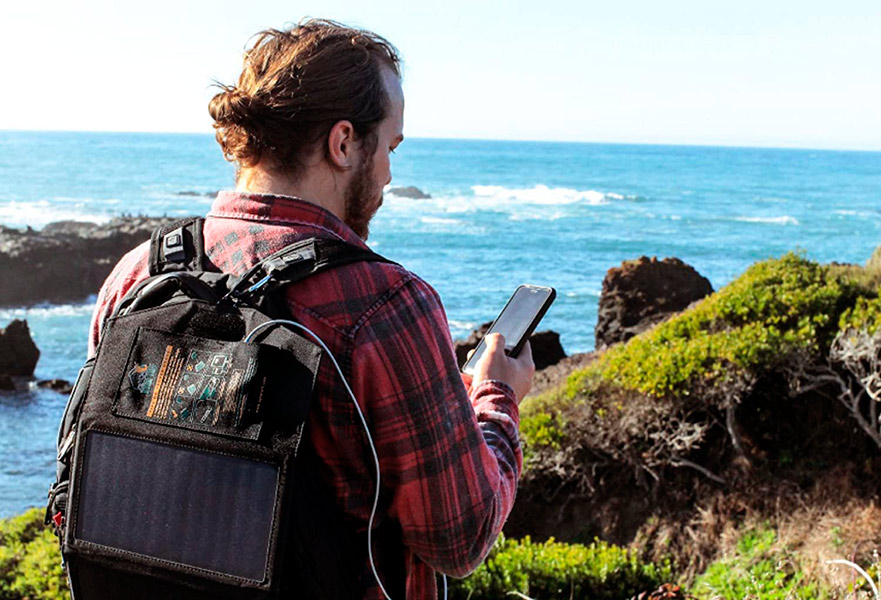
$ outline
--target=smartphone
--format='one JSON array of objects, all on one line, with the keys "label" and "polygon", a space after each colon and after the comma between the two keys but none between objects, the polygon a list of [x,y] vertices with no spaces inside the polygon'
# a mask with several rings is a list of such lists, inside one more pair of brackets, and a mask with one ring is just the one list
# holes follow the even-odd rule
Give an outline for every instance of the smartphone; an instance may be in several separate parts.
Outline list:
[{"label": "smartphone", "polygon": [[[552,288],[532,285],[521,285],[516,290],[489,329],[487,335],[491,333],[501,333],[506,340],[505,351],[507,355],[516,358],[524,345],[554,300],[557,292]],[[474,366],[483,354],[486,347],[482,338],[473,354],[466,362],[462,369],[464,373],[473,374]]]}]

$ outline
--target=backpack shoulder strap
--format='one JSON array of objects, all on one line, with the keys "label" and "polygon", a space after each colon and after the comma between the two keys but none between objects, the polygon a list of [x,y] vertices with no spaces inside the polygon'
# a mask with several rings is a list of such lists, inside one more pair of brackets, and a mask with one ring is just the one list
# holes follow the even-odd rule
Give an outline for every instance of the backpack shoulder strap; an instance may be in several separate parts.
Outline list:
[{"label": "backpack shoulder strap", "polygon": [[241,299],[263,294],[281,285],[295,283],[317,273],[350,263],[365,261],[398,264],[368,249],[361,248],[340,240],[326,238],[309,238],[285,247],[259,262],[232,284],[226,298]]},{"label": "backpack shoulder strap", "polygon": [[204,219],[200,217],[190,217],[155,229],[151,237],[149,271],[151,276],[166,273],[178,271],[199,271],[204,270],[204,261],[205,255],[203,233],[203,227]]}]

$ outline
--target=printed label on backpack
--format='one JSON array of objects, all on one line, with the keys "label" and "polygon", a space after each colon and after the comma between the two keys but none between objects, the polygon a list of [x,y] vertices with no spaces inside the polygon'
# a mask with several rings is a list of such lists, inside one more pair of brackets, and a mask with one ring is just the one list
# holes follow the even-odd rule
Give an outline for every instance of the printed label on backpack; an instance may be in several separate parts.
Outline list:
[{"label": "printed label on backpack", "polygon": [[116,415],[136,418],[186,428],[208,431],[256,440],[260,431],[259,415],[265,379],[259,376],[259,346],[240,342],[226,342],[141,328],[135,337],[126,370],[113,411]]}]

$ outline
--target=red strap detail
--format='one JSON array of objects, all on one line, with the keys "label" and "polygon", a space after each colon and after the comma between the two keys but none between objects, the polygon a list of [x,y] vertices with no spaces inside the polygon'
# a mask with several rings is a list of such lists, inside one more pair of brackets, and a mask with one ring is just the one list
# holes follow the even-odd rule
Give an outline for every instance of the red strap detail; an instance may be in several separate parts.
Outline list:
[{"label": "red strap detail", "polygon": [[53,521],[56,527],[60,529],[62,525],[63,519],[63,514],[60,510],[59,512],[55,514],[52,518]]}]

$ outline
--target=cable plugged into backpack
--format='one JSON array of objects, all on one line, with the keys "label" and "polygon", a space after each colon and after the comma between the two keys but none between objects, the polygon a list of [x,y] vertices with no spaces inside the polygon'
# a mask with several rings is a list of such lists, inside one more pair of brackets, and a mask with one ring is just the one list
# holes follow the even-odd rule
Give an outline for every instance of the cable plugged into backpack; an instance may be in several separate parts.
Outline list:
[{"label": "cable plugged into backpack", "polygon": [[[280,250],[238,278],[216,270],[205,258],[200,219],[179,223],[154,233],[150,249],[150,274],[121,299],[100,326],[100,344],[82,369],[67,404],[59,430],[56,482],[51,486],[46,518],[57,527],[72,594],[78,600],[125,597],[131,600],[228,598],[232,600],[275,600],[289,596],[293,589],[310,597],[347,597],[357,585],[364,554],[339,555],[335,539],[317,520],[321,508],[334,500],[323,494],[302,495],[293,476],[323,353],[329,355],[357,410],[368,439],[376,476],[376,490],[368,528],[368,558],[381,591],[389,597],[376,569],[372,549],[381,473],[377,452],[362,411],[333,354],[315,333],[290,319],[282,287],[336,266],[358,261],[387,261],[369,250],[334,239],[307,239]],[[317,570],[298,563],[303,551],[322,560]],[[279,328],[253,343],[257,334],[277,324]],[[287,540],[305,543],[302,547],[287,547]],[[351,578],[325,575],[350,572]],[[322,540],[310,538],[317,530]]]},{"label": "cable plugged into backpack", "polygon": [[[370,448],[374,464],[376,478],[374,499],[368,523],[367,533],[368,556],[372,572],[382,592],[387,599],[391,599],[378,574],[373,557],[372,544],[372,531],[378,505],[381,480],[381,471],[377,452],[368,425],[358,402],[344,374],[332,352],[320,337],[310,329],[300,323],[290,320],[276,319],[261,324],[248,333],[245,339],[245,343],[251,343],[255,336],[262,331],[272,326],[279,325],[291,326],[303,331],[308,334],[320,345],[327,354],[336,370],[355,408],[364,429]],[[443,599],[447,599],[447,580],[446,575],[442,573],[443,585]]]}]

